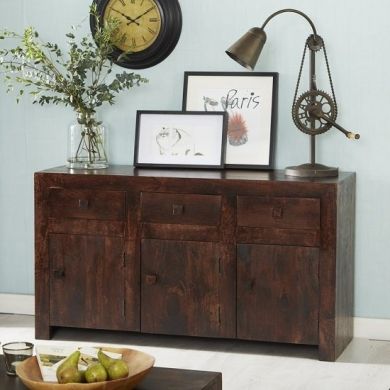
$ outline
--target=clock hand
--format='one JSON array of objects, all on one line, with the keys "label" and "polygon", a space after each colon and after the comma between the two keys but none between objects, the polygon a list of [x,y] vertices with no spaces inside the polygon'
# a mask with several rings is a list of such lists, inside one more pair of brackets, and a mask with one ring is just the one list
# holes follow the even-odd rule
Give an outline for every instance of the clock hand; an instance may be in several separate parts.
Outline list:
[{"label": "clock hand", "polygon": [[152,6],[143,13],[134,19],[134,21],[135,21],[139,19],[146,14],[151,11],[156,7],[154,6]]},{"label": "clock hand", "polygon": [[128,20],[130,21],[126,24],[128,25],[132,23],[134,23],[138,25],[139,27],[139,23],[134,19],[133,19],[127,15],[116,9],[112,8],[112,10],[120,14]]}]

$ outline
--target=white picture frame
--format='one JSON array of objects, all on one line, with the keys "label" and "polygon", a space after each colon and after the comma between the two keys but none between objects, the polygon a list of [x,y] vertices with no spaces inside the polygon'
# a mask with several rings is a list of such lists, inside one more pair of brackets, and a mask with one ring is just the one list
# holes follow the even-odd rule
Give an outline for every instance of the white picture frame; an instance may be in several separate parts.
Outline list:
[{"label": "white picture frame", "polygon": [[227,112],[229,116],[228,123],[225,162],[225,168],[268,169],[273,169],[276,133],[277,105],[278,73],[240,72],[185,72],[184,77],[183,100],[183,110],[213,112],[214,110]]}]

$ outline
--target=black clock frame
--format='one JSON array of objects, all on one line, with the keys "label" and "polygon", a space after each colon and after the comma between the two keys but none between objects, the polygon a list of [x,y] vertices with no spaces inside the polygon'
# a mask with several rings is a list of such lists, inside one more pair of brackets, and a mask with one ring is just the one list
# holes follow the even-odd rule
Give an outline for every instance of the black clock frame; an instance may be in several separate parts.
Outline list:
[{"label": "black clock frame", "polygon": [[[130,69],[143,69],[151,67],[161,62],[169,56],[176,46],[180,38],[182,26],[182,17],[181,8],[178,0],[154,0],[159,8],[161,16],[161,29],[157,38],[149,48],[139,52],[130,53],[127,55],[122,55],[124,52],[118,48],[114,50],[110,57],[115,64]],[[110,0],[94,0],[93,4],[95,4],[100,23],[104,24],[104,16],[106,8]],[[97,30],[96,22],[96,18],[91,14],[90,21],[90,26],[93,36]]]}]

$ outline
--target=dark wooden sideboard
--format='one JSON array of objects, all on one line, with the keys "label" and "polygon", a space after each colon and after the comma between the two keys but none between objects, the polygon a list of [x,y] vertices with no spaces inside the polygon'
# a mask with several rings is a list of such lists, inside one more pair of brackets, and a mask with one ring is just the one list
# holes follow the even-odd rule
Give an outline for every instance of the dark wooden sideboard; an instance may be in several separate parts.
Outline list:
[{"label": "dark wooden sideboard", "polygon": [[36,339],[49,339],[54,327],[73,327],[166,334],[317,345],[321,360],[334,361],[352,339],[355,191],[355,173],[341,173],[337,179],[306,179],[288,178],[280,171],[263,172],[249,171],[156,170],[138,169],[128,166],[114,166],[97,171],[74,171],[61,167],[35,173],[35,237]]}]

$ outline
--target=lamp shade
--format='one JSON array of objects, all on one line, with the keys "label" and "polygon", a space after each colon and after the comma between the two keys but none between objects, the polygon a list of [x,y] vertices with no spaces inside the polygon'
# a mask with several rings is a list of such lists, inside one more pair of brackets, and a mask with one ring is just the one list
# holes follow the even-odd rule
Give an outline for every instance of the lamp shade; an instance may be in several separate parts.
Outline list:
[{"label": "lamp shade", "polygon": [[248,69],[253,70],[254,69],[260,54],[266,41],[266,34],[262,28],[256,27],[252,28],[229,48],[226,52],[229,56],[241,65]]}]

